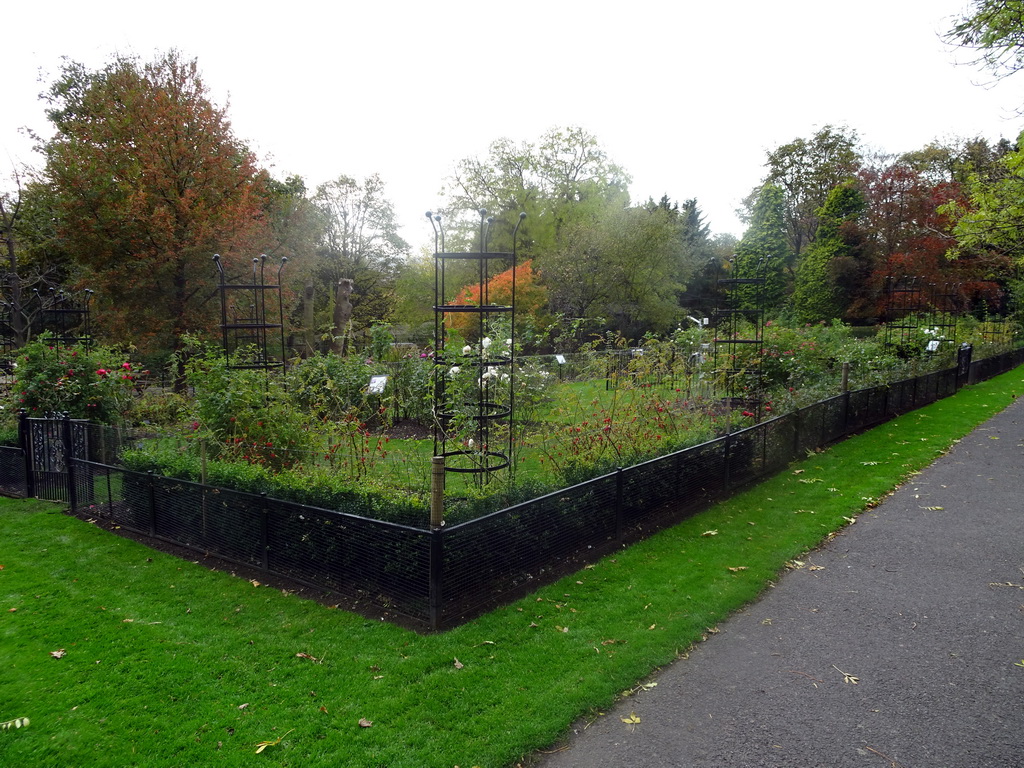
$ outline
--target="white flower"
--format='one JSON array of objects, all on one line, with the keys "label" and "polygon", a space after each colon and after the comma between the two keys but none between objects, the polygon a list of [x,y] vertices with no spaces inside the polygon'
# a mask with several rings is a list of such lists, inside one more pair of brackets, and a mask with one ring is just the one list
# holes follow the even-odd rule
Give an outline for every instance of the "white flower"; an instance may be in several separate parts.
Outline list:
[{"label": "white flower", "polygon": [[448,372],[449,376],[453,376],[459,373],[460,371],[460,367],[458,366],[452,366]]},{"label": "white flower", "polygon": [[481,345],[483,349],[487,349],[491,345],[492,341],[490,337],[484,337],[481,341]]},{"label": "white flower", "polygon": [[467,442],[467,444],[468,448],[472,449],[474,447],[475,443],[473,439],[469,438]]},{"label": "white flower", "polygon": [[512,345],[512,339],[510,338],[505,340],[505,344],[507,347],[511,347]]},{"label": "white flower", "polygon": [[462,355],[467,355],[471,353],[473,348],[469,345],[465,345],[462,350]]}]

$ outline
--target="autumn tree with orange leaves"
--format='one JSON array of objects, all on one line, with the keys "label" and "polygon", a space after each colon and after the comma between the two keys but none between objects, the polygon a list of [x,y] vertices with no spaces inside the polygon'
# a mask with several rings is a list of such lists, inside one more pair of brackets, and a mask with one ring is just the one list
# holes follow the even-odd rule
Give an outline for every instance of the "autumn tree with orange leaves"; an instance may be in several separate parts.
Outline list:
[{"label": "autumn tree with orange leaves", "polygon": [[[530,259],[516,266],[514,285],[517,334],[541,329],[550,319],[547,314],[547,290],[539,281]],[[513,305],[513,269],[509,268],[486,281],[485,287],[488,303],[503,306]],[[475,325],[477,318],[471,313],[451,313],[445,321],[465,339],[476,340],[478,330]],[[479,306],[481,301],[479,282],[460,290],[452,304]]]},{"label": "autumn tree with orange leaves", "polygon": [[83,65],[68,61],[43,97],[49,106],[47,115],[57,132],[39,146],[46,160],[42,181],[52,188],[55,198],[54,214],[62,247],[84,271],[81,281],[95,291],[94,324],[111,337],[137,345],[143,352],[155,353],[178,349],[185,333],[211,331],[219,321],[219,303],[214,293],[216,274],[211,255],[219,252],[229,271],[241,273],[242,265],[267,248],[270,230],[266,220],[268,178],[246,146],[234,136],[224,110],[212,104],[195,60],[185,60],[174,50],[147,64],[121,55],[99,71],[88,71]]}]

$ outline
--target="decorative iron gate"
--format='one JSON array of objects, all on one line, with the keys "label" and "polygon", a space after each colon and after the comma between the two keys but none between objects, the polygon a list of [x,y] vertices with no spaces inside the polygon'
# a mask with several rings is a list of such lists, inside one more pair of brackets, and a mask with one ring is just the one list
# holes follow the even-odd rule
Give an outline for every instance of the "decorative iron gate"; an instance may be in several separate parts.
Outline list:
[{"label": "decorative iron gate", "polygon": [[26,461],[28,466],[27,481],[29,496],[47,500],[69,503],[73,509],[77,504],[73,460],[85,460],[89,459],[88,421],[57,416],[42,418],[28,418],[24,419]]}]

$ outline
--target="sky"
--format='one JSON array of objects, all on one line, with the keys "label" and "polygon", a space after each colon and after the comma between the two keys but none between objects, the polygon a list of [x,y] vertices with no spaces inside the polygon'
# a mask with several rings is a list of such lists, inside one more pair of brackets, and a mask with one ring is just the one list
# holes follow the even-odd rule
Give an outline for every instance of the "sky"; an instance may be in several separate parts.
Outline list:
[{"label": "sky", "polygon": [[1024,79],[997,82],[939,37],[968,7],[968,0],[861,0],[857,4],[801,0],[698,2],[675,0],[600,4],[578,0],[529,0],[487,4],[449,0],[430,3],[302,0],[264,5],[185,0],[168,3],[57,0],[40,6],[20,1],[4,10],[5,39],[1,45],[0,188],[8,188],[13,167],[38,162],[23,128],[49,135],[40,93],[59,73],[62,55],[98,70],[117,53],[150,60],[171,47],[197,61],[213,102],[226,108],[234,129],[278,179],[299,173],[310,188],[343,175],[359,178],[380,174],[407,241],[416,249],[433,241],[424,212],[440,205],[443,184],[460,158],[484,155],[493,140],[535,141],[553,127],[581,126],[596,137],[609,156],[632,176],[631,199],[696,199],[713,233],[743,234],[735,210],[764,177],[766,153],[799,137],[809,138],[826,124],[853,129],[869,150],[897,154],[955,138],[1015,139],[1023,127]]}]

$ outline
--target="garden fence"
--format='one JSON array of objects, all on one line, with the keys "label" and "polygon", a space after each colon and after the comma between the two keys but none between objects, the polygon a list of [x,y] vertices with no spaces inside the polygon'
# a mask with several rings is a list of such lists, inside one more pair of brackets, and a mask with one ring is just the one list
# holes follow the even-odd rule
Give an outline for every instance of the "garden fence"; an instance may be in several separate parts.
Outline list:
[{"label": "garden fence", "polygon": [[[115,467],[110,458],[118,441],[89,425],[77,448],[71,444],[72,429],[58,431],[68,442],[59,450],[66,472],[63,493],[53,494],[80,513],[109,521],[130,531],[307,584],[336,591],[371,607],[383,606],[433,629],[446,627],[639,537],[693,514],[740,487],[780,471],[794,459],[844,437],[955,393],[963,384],[989,378],[1024,363],[1024,349],[972,363],[966,347],[956,367],[880,386],[850,391],[700,445],[667,455],[459,524],[431,530],[425,510],[423,527],[394,524],[338,510],[328,510]],[[0,450],[0,488],[22,496],[39,487],[32,446],[26,438],[20,448]]]}]

